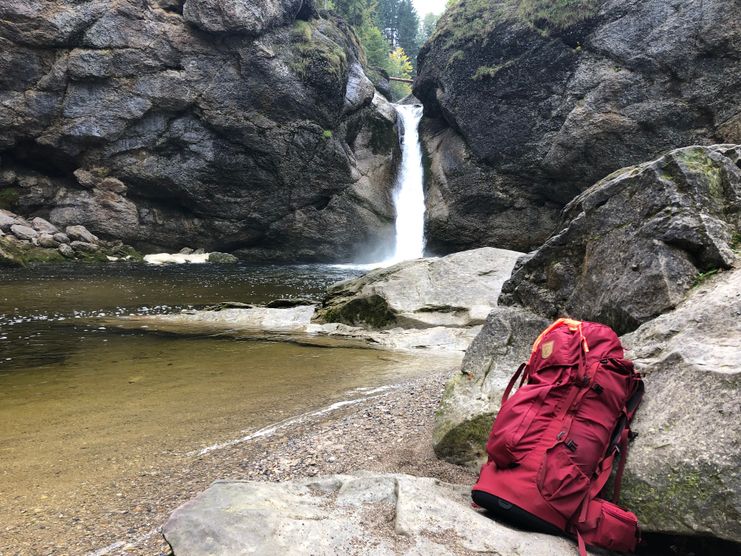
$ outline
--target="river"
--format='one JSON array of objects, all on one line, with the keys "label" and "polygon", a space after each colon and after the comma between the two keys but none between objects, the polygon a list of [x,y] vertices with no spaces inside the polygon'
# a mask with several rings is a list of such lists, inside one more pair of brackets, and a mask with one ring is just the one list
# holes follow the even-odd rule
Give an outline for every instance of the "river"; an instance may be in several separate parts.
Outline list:
[{"label": "river", "polygon": [[[18,549],[19,535],[34,531],[41,539],[55,531],[50,522],[75,507],[106,506],[105,496],[137,474],[157,468],[163,459],[171,463],[224,443],[234,442],[268,425],[360,395],[372,388],[417,375],[430,368],[419,357],[370,349],[309,347],[290,343],[245,341],[219,337],[161,335],[140,331],[123,331],[98,325],[98,317],[172,311],[226,301],[257,303],[292,297],[319,299],[327,284],[359,274],[357,270],[327,266],[233,266],[189,265],[154,267],[139,265],[62,265],[0,271],[0,522],[1,554],[28,553]],[[54,539],[45,539],[52,548]]]}]

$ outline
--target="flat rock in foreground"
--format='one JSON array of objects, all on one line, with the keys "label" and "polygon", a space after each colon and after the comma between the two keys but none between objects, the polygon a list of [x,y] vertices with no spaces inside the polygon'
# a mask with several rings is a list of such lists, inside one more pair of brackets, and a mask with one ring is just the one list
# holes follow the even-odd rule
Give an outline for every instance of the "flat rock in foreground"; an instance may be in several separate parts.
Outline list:
[{"label": "flat rock in foreground", "polygon": [[520,532],[500,524],[470,508],[469,486],[447,484],[431,478],[422,478],[399,474],[361,474],[339,475],[280,483],[244,481],[218,481],[196,498],[177,509],[163,527],[163,534],[177,556],[189,554],[232,555],[238,554],[329,555],[367,554],[382,555],[412,554],[417,555],[451,555],[471,552],[529,556],[574,555],[576,548],[569,540],[542,534]]}]

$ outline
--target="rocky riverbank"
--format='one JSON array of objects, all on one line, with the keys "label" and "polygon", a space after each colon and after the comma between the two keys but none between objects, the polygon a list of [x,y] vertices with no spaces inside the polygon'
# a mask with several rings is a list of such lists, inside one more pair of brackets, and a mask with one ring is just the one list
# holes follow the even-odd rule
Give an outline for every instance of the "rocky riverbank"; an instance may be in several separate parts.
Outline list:
[{"label": "rocky riverbank", "polygon": [[61,229],[43,218],[37,217],[28,220],[19,215],[0,208],[0,266],[23,266],[28,263],[41,262],[58,262],[77,260],[90,262],[125,261],[142,261],[142,256],[132,247],[124,244],[119,240],[103,241],[82,225],[68,225]]},{"label": "rocky riverbank", "polygon": [[160,465],[143,471],[126,483],[101,487],[94,501],[57,513],[40,509],[27,517],[24,526],[4,527],[0,549],[5,554],[83,554],[89,551],[99,555],[122,554],[149,556],[168,553],[169,549],[158,531],[173,510],[219,479],[279,481],[364,470],[383,472],[390,471],[437,478],[445,482],[471,484],[475,476],[471,471],[437,459],[432,451],[431,437],[433,418],[445,384],[455,369],[441,370],[437,368],[424,377],[405,381],[374,393],[359,394],[355,398],[360,400],[329,413],[309,415],[262,436],[199,453],[184,455],[163,452]]}]

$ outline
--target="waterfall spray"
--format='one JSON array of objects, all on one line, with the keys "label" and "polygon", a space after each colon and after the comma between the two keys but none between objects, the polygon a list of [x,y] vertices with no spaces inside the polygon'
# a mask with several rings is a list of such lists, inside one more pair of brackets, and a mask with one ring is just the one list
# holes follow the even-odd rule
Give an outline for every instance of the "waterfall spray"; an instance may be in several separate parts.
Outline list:
[{"label": "waterfall spray", "polygon": [[400,130],[400,141],[402,149],[402,158],[393,194],[393,201],[396,212],[394,252],[389,262],[393,263],[422,257],[424,248],[424,217],[425,209],[421,147],[419,141],[418,127],[423,111],[422,105],[394,105],[401,121]]}]

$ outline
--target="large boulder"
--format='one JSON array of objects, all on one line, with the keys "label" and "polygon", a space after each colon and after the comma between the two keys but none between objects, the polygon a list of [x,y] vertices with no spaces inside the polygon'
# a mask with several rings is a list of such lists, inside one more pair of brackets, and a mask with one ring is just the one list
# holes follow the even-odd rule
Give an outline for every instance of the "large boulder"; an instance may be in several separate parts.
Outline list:
[{"label": "large boulder", "polygon": [[9,0],[0,6],[0,145],[3,196],[17,213],[42,216],[58,227],[79,223],[103,239],[120,239],[151,251],[176,250],[188,244],[264,259],[347,261],[388,243],[393,237],[392,187],[396,152],[395,111],[373,88],[365,75],[357,35],[340,19],[328,14],[318,17],[310,0],[201,0],[145,2],[134,0],[70,2],[62,0]]},{"label": "large boulder", "polygon": [[623,483],[622,502],[638,514],[643,530],[692,535],[708,535],[741,542],[741,411],[741,268],[719,274],[694,289],[690,297],[675,310],[650,321],[622,339],[645,381],[646,394],[632,427],[639,434],[631,447]]},{"label": "large boulder", "polygon": [[504,526],[473,510],[470,505],[470,486],[443,483],[435,479],[396,474],[364,474],[360,473],[278,483],[247,481],[217,481],[195,499],[176,509],[163,527],[163,533],[175,556],[190,554],[230,555],[243,553],[300,555],[309,554],[343,555],[348,554],[372,554],[376,555],[417,554],[451,555],[476,553],[542,556],[572,555],[576,549],[574,543],[564,538],[520,531]]},{"label": "large boulder", "polygon": [[522,253],[492,248],[483,248],[454,254],[439,258],[431,258],[405,262],[372,271],[359,278],[344,281],[331,286],[316,317],[318,321],[377,327],[396,325],[411,327],[450,326],[471,326],[481,324],[497,302],[503,282],[510,276],[514,263]]},{"label": "large boulder", "polygon": [[435,415],[435,425],[433,433],[434,450],[438,457],[457,464],[477,468],[486,460],[485,444],[495,416],[499,409],[501,397],[511,377],[519,366],[529,358],[532,344],[537,336],[550,322],[546,319],[519,308],[497,307],[488,316],[482,329],[466,351],[459,373],[453,376],[446,386],[439,408]]},{"label": "large boulder", "polygon": [[423,141],[431,157],[430,196],[428,217],[429,247],[445,251],[489,245],[521,250],[533,249],[549,235],[560,209],[577,194],[611,171],[647,160],[668,150],[692,144],[741,143],[741,59],[738,55],[741,4],[724,0],[575,0],[563,2],[503,0],[496,2],[465,1],[453,3],[437,25],[436,32],[420,51],[414,93],[425,105]]},{"label": "large boulder", "polygon": [[689,147],[675,150],[656,160],[616,172],[597,183],[571,202],[564,211],[560,232],[550,237],[542,247],[522,260],[502,290],[501,304],[523,306],[538,314],[551,318],[565,314],[583,320],[597,321],[610,325],[619,333],[625,333],[676,306],[702,274],[730,267],[736,258],[733,249],[741,237],[741,146],[721,145],[710,147]]}]

